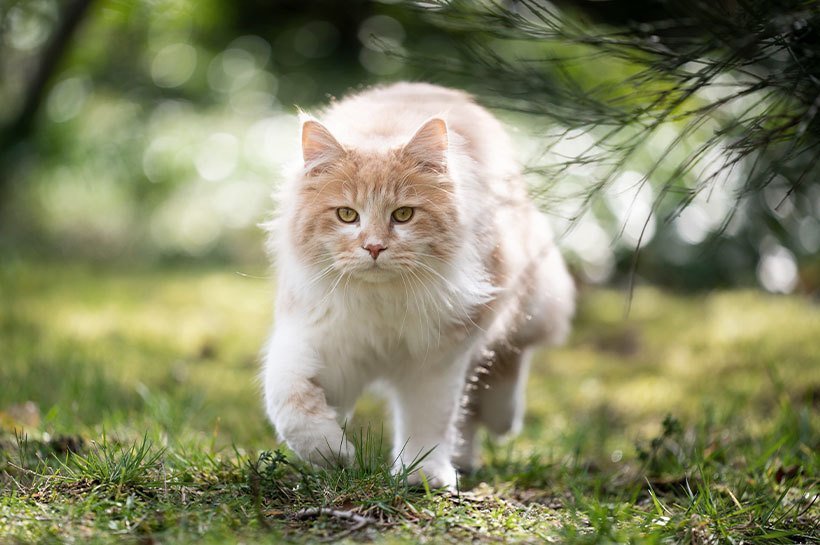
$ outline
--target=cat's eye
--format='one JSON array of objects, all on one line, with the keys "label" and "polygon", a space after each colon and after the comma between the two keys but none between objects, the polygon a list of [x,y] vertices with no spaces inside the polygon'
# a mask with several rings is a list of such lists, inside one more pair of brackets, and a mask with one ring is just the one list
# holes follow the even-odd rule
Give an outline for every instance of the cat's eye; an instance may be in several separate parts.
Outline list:
[{"label": "cat's eye", "polygon": [[408,221],[412,218],[414,213],[414,209],[410,207],[401,207],[392,212],[391,216],[394,221],[398,223],[404,223]]},{"label": "cat's eye", "polygon": [[337,216],[339,220],[345,223],[352,223],[358,220],[358,213],[354,210],[350,208],[346,207],[341,207],[336,210]]}]

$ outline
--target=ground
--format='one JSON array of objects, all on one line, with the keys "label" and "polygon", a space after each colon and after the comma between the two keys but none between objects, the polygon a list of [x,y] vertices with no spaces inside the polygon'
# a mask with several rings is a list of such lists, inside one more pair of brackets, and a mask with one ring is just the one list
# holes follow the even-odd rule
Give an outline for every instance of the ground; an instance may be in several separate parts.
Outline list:
[{"label": "ground", "polygon": [[0,261],[0,542],[169,543],[306,543],[344,540],[382,543],[477,542],[801,543],[818,541],[820,530],[820,425],[820,309],[816,301],[745,291],[677,295],[648,287],[638,288],[626,317],[627,296],[617,290],[583,289],[575,331],[567,347],[540,353],[533,364],[525,429],[518,439],[485,444],[482,469],[461,479],[459,495],[410,488],[386,469],[388,447],[381,403],[365,398],[349,431],[360,451],[356,468],[323,472],[304,466],[278,444],[263,414],[260,398],[258,352],[270,324],[273,287],[264,269],[105,266],[8,258]]}]

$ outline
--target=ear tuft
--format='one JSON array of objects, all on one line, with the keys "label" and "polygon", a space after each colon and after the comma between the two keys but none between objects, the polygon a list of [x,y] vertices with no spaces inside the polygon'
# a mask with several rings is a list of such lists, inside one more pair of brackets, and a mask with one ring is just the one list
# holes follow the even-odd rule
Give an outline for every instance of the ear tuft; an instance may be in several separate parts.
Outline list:
[{"label": "ear tuft", "polygon": [[403,149],[404,154],[413,158],[429,170],[442,173],[447,170],[448,131],[445,121],[440,118],[432,118],[421,126]]},{"label": "ear tuft", "polygon": [[341,157],[345,153],[344,149],[332,135],[325,126],[314,120],[306,120],[302,126],[302,134],[301,138],[304,163],[306,168],[313,170],[325,164]]}]

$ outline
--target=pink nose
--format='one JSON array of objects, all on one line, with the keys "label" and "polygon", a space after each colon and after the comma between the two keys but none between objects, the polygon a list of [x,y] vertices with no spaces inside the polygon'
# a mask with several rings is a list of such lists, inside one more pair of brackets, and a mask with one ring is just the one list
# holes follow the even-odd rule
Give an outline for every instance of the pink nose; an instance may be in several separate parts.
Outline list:
[{"label": "pink nose", "polygon": [[381,252],[388,249],[380,244],[368,244],[362,247],[368,251],[373,259],[376,260]]}]

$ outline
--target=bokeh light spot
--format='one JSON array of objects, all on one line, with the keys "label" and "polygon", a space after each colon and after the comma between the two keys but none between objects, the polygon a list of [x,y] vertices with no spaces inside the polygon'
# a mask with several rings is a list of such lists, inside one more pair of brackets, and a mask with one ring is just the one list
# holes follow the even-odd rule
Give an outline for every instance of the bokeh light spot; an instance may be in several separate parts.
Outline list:
[{"label": "bokeh light spot", "polygon": [[209,65],[207,76],[209,86],[216,91],[226,92],[242,86],[252,79],[257,70],[254,58],[250,53],[242,49],[230,48],[215,56]]},{"label": "bokeh light spot", "polygon": [[384,76],[396,73],[402,68],[402,62],[398,59],[380,51],[376,51],[366,48],[362,48],[359,57],[359,61],[366,70],[374,74]]},{"label": "bokeh light spot", "polygon": [[256,63],[252,54],[244,49],[236,48],[230,48],[223,52],[221,61],[224,74],[230,78],[242,78],[256,69]]},{"label": "bokeh light spot", "polygon": [[402,24],[394,18],[384,15],[375,15],[363,21],[360,26],[357,34],[361,43],[367,47],[374,47],[374,38],[377,41],[389,41],[397,45],[402,43],[406,35]]},{"label": "bokeh light spot", "polygon": [[257,68],[261,68],[265,66],[269,60],[271,55],[271,46],[266,40],[258,36],[252,35],[246,35],[238,38],[231,42],[228,49],[237,49],[245,51],[251,55]]},{"label": "bokeh light spot", "polygon": [[770,240],[765,240],[761,252],[761,257],[757,269],[757,276],[762,287],[768,291],[776,293],[791,293],[795,289],[798,279],[798,269],[794,254],[786,248]]},{"label": "bokeh light spot", "polygon": [[233,173],[237,166],[239,154],[239,143],[236,137],[227,133],[215,133],[208,137],[201,147],[195,159],[195,167],[201,177],[210,181],[216,181],[224,179]]},{"label": "bokeh light spot", "polygon": [[81,111],[87,100],[92,88],[90,80],[84,76],[68,77],[56,84],[50,93],[46,107],[48,116],[52,121],[60,123],[68,121],[77,116]]},{"label": "bokeh light spot", "polygon": [[174,155],[178,150],[179,145],[175,138],[164,136],[152,140],[143,153],[143,159],[142,163],[144,173],[151,182],[157,183],[162,181],[167,175],[169,171],[169,164],[172,164],[172,159]]},{"label": "bokeh light spot", "polygon": [[611,275],[614,269],[614,256],[610,242],[610,237],[593,217],[587,214],[580,218],[561,241],[561,245],[576,257],[580,262],[581,270],[588,281],[595,283],[605,282]]},{"label": "bokeh light spot", "polygon": [[31,0],[19,3],[10,8],[6,16],[4,37],[6,43],[14,49],[26,51],[39,47],[45,43],[57,18],[57,8],[55,2],[47,0]]},{"label": "bokeh light spot", "polygon": [[270,190],[263,184],[250,181],[238,181],[223,184],[212,194],[211,204],[213,209],[226,227],[234,229],[246,227],[258,222],[269,206]]},{"label": "bokeh light spot", "polygon": [[375,15],[363,21],[359,28],[358,37],[363,46],[359,55],[359,61],[366,70],[374,74],[384,76],[398,72],[404,63],[395,55],[400,55],[403,51],[400,46],[405,37],[405,31],[400,22],[393,18],[385,15]]},{"label": "bokeh light spot", "polygon": [[244,155],[250,163],[263,166],[271,172],[277,171],[283,166],[301,157],[298,135],[299,131],[299,122],[297,116],[281,114],[258,121],[248,128],[243,139]]},{"label": "bokeh light spot", "polygon": [[681,240],[691,245],[699,244],[704,241],[710,232],[712,222],[703,207],[696,203],[692,203],[679,214],[674,223],[676,231]]},{"label": "bokeh light spot", "polygon": [[213,219],[213,211],[203,203],[202,191],[197,191],[195,183],[185,185],[156,211],[151,222],[151,235],[156,245],[164,250],[181,251],[193,255],[202,255],[215,244],[222,231],[221,224]]},{"label": "bokeh light spot", "polygon": [[236,87],[231,90],[229,99],[231,106],[237,113],[258,115],[266,113],[278,105],[275,98],[278,87],[278,81],[272,74],[259,70],[257,70],[250,79],[246,79],[241,87]]},{"label": "bokeh light spot", "polygon": [[160,87],[171,88],[180,86],[189,80],[195,71],[197,60],[197,53],[195,48],[185,43],[176,43],[165,46],[155,55],[151,67],[151,75],[155,84]]}]

